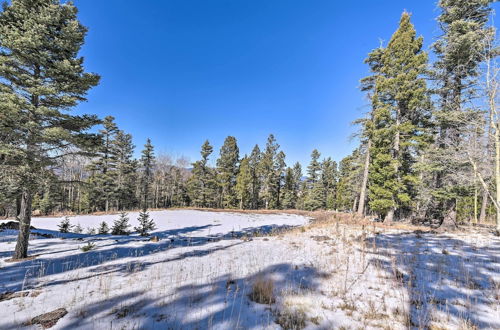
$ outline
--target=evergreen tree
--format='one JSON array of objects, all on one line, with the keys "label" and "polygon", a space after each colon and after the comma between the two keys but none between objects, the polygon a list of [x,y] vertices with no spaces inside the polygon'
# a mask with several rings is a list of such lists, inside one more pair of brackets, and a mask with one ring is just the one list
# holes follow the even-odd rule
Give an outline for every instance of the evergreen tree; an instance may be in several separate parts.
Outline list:
[{"label": "evergreen tree", "polygon": [[275,208],[279,200],[277,196],[279,191],[278,185],[280,180],[277,169],[281,167],[280,161],[278,157],[279,145],[276,141],[274,135],[270,134],[267,141],[266,148],[262,156],[260,163],[260,172],[262,176],[262,196],[264,200],[264,205],[265,209]]},{"label": "evergreen tree", "polygon": [[220,190],[221,208],[230,208],[236,206],[236,195],[234,191],[236,183],[236,177],[238,173],[239,151],[237,144],[236,138],[232,136],[228,136],[225,140],[220,152],[220,158],[216,161],[217,169],[218,182],[220,186]]},{"label": "evergreen tree", "polygon": [[81,234],[83,232],[83,228],[81,226],[79,222],[76,226],[74,226],[73,232],[79,234]]},{"label": "evergreen tree", "polygon": [[141,196],[141,206],[143,211],[147,210],[149,205],[150,201],[151,186],[153,177],[153,170],[155,162],[154,149],[150,139],[148,138],[143,150],[140,162],[142,167],[141,180],[140,192]]},{"label": "evergreen tree", "polygon": [[245,156],[241,161],[240,166],[239,172],[237,176],[237,181],[235,189],[239,201],[239,205],[240,209],[245,209],[251,206],[252,188],[252,170],[250,166],[250,162],[249,158]]},{"label": "evergreen tree", "polygon": [[320,177],[321,166],[319,160],[319,159],[321,155],[317,149],[314,149],[311,154],[311,161],[307,169],[308,176],[307,181],[312,185],[318,181]]},{"label": "evergreen tree", "polygon": [[139,213],[139,215],[138,220],[139,224],[138,226],[133,228],[141,235],[139,236],[148,236],[150,231],[155,230],[156,226],[153,219],[151,218],[150,217],[149,213],[145,211],[143,211]]},{"label": "evergreen tree", "polygon": [[110,206],[110,202],[115,198],[113,194],[116,190],[116,166],[117,158],[115,146],[113,142],[118,131],[116,124],[114,122],[115,118],[111,116],[108,116],[104,118],[102,131],[100,129],[100,135],[103,143],[98,147],[96,160],[89,165],[89,169],[92,174],[89,180],[90,191],[89,191],[91,202],[97,209],[108,211]]},{"label": "evergreen tree", "polygon": [[304,208],[307,210],[317,210],[325,207],[326,203],[326,192],[324,184],[320,180],[322,175],[321,170],[321,165],[319,161],[321,155],[315,148],[311,154],[311,161],[308,167],[307,188],[307,194],[304,203]]},{"label": "evergreen tree", "polygon": [[302,176],[300,163],[297,162],[293,168],[287,167],[286,171],[283,189],[283,193],[282,204],[283,208],[288,209],[297,209],[298,205],[300,184],[301,175]]},{"label": "evergreen tree", "polygon": [[494,31],[487,26],[488,17],[492,10],[490,6],[493,0],[472,0],[468,1],[450,0],[439,0],[439,6],[442,12],[438,18],[443,34],[434,45],[434,50],[437,56],[437,60],[434,65],[433,78],[437,83],[438,106],[439,110],[435,112],[436,122],[439,132],[434,146],[429,156],[430,160],[427,170],[433,172],[435,179],[434,188],[432,192],[434,203],[430,204],[426,216],[440,218],[445,226],[454,227],[456,222],[457,200],[468,189],[458,174],[471,171],[467,163],[467,158],[462,155],[467,142],[466,136],[470,128],[469,123],[476,121],[479,114],[469,106],[476,93],[479,73],[479,65],[485,57],[485,44],[483,40],[490,38]]},{"label": "evergreen tree", "polygon": [[111,229],[111,234],[114,235],[129,235],[130,233],[128,229],[130,227],[128,215],[126,212],[121,212],[119,218],[115,220]]},{"label": "evergreen tree", "polygon": [[116,192],[115,190],[116,205],[117,209],[121,210],[126,209],[130,209],[137,205],[137,200],[135,194],[135,190],[137,178],[137,162],[133,158],[133,154],[135,147],[132,142],[132,136],[120,130],[117,133],[114,141],[116,153]]},{"label": "evergreen tree", "polygon": [[250,169],[251,175],[251,209],[255,209],[259,208],[260,202],[259,204],[261,185],[261,176],[260,170],[261,166],[260,162],[262,157],[260,149],[258,145],[255,145],[250,156],[248,161],[248,165]]},{"label": "evergreen tree", "polygon": [[58,226],[60,234],[61,233],[69,233],[73,227],[73,225],[71,225],[69,217],[65,216]]},{"label": "evergreen tree", "polygon": [[55,0],[13,0],[9,3],[5,3],[0,16],[0,110],[2,114],[1,135],[10,137],[2,142],[0,158],[4,159],[4,166],[15,169],[11,171],[19,178],[21,194],[20,230],[14,255],[15,259],[26,258],[28,249],[33,194],[38,183],[37,179],[40,173],[64,154],[79,152],[70,146],[87,147],[96,141],[95,136],[84,132],[99,122],[95,116],[72,116],[67,111],[85,99],[86,93],[92,87],[98,84],[99,76],[85,72],[83,66],[83,58],[77,57],[87,31],[77,20],[77,10],[72,3],[61,3]]},{"label": "evergreen tree", "polygon": [[106,222],[102,221],[98,228],[98,234],[101,235],[107,235],[109,232],[109,227]]},{"label": "evergreen tree", "polygon": [[321,164],[321,182],[323,186],[324,194],[323,198],[325,202],[324,206],[328,209],[335,209],[335,192],[338,178],[337,167],[337,163],[329,157],[323,160]]},{"label": "evergreen tree", "polygon": [[207,139],[201,149],[201,153],[202,159],[194,163],[191,177],[188,184],[189,188],[189,195],[195,206],[202,207],[212,207],[216,206],[217,195],[216,197],[217,189],[214,171],[208,166],[209,156],[213,153],[213,148]]},{"label": "evergreen tree", "polygon": [[423,37],[416,37],[416,31],[410,21],[410,15],[405,12],[401,18],[399,27],[392,37],[386,49],[375,50],[376,58],[380,60],[375,68],[381,73],[376,75],[373,99],[373,128],[370,154],[373,159],[370,168],[370,208],[384,217],[386,221],[391,222],[396,214],[401,217],[404,208],[408,208],[415,193],[415,184],[419,179],[414,167],[415,157],[422,149],[425,144],[427,136],[425,126],[430,104],[425,80],[422,75],[426,73],[427,55],[422,49]]},{"label": "evergreen tree", "polygon": [[336,189],[336,196],[335,209],[342,211],[353,211],[356,209],[359,198],[358,193],[358,185],[362,176],[362,157],[359,148],[357,148],[349,155],[341,160],[339,164],[339,177]]}]

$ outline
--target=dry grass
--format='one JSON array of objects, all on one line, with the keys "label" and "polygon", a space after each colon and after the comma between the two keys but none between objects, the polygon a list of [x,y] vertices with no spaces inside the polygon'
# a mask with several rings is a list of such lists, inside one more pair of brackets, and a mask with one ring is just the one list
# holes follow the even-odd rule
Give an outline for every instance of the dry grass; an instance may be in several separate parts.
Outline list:
[{"label": "dry grass", "polygon": [[252,286],[252,290],[249,296],[250,300],[262,304],[271,304],[275,302],[274,289],[274,282],[270,279],[266,279],[262,277],[258,277],[254,282]]}]

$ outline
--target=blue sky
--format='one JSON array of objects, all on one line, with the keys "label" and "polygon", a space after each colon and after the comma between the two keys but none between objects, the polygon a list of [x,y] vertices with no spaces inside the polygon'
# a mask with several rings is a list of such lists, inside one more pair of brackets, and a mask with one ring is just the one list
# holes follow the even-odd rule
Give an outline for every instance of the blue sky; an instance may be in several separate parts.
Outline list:
[{"label": "blue sky", "polygon": [[359,89],[359,79],[369,73],[363,61],[369,51],[378,46],[381,40],[387,42],[396,28],[403,9],[411,12],[418,33],[424,36],[426,49],[439,33],[435,18],[439,13],[434,0],[379,0],[375,1],[297,0],[192,0],[141,1],[116,0],[98,1],[76,0],[80,19],[90,30],[81,54],[85,57],[87,70],[102,74],[101,84],[89,93],[89,101],[79,106],[79,112],[95,113],[101,116],[114,115],[120,128],[132,134],[139,151],[149,136],[158,152],[187,156],[192,161],[198,159],[201,144],[209,138],[217,155],[225,137],[231,134],[237,138],[241,154],[248,153],[257,142],[263,149],[269,133],[273,133],[287,155],[287,163],[299,161],[306,166],[312,149],[317,148],[322,154],[338,160],[350,153],[357,143],[349,138],[356,130],[350,123],[367,111],[367,101]]}]

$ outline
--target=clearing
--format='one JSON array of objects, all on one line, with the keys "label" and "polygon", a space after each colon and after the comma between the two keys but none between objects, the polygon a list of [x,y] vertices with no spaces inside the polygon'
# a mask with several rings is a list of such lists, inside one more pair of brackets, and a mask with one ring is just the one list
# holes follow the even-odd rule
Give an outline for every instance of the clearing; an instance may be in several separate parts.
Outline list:
[{"label": "clearing", "polygon": [[[30,253],[35,259],[19,262],[8,262],[15,245],[17,231],[9,229],[0,232],[0,329],[15,329],[49,327],[56,329],[233,329],[405,329],[409,327],[441,329],[500,328],[500,239],[483,228],[468,228],[466,232],[443,234],[412,228],[388,228],[373,224],[348,223],[343,215],[331,213],[312,223],[309,217],[292,214],[262,214],[184,210],[150,211],[158,229],[152,233],[160,239],[157,243],[136,235],[123,236],[57,233],[57,226],[62,218],[34,218],[33,225],[36,229],[30,242]],[[111,226],[117,215],[69,217],[72,224],[95,228],[104,220]],[[129,214],[131,226],[136,225],[137,212]]]}]

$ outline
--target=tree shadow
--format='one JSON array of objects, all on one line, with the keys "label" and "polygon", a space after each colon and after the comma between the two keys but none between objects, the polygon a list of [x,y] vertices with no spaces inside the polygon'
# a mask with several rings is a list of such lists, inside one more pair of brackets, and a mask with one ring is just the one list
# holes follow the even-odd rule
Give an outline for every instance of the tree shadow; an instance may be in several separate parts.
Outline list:
[{"label": "tree shadow", "polygon": [[460,320],[480,328],[500,328],[500,319],[488,315],[488,310],[496,310],[498,305],[498,282],[500,274],[500,241],[496,239],[492,245],[479,248],[463,240],[447,236],[416,231],[407,233],[381,234],[367,240],[369,245],[377,246],[376,255],[370,262],[374,263],[387,273],[387,277],[395,280],[397,284],[405,288],[408,295],[408,326],[421,329],[428,328],[432,320],[439,321],[435,312],[442,312],[451,316],[455,321]]},{"label": "tree shadow", "polygon": [[[0,270],[0,293],[7,292],[13,292],[34,287],[46,276],[60,274],[79,269],[85,269],[91,273],[100,274],[99,272],[128,274],[133,264],[129,261],[122,263],[113,263],[103,268],[98,267],[106,263],[133,257],[133,263],[139,264],[143,267],[147,267],[155,263],[143,261],[143,257],[182,247],[198,247],[224,240],[232,240],[247,236],[254,232],[267,233],[287,228],[290,226],[263,226],[243,229],[225,234],[203,235],[197,237],[195,233],[217,225],[204,225],[202,226],[192,226],[171,230],[159,231],[152,233],[160,238],[160,242],[151,242],[148,237],[132,236],[93,235],[75,234],[64,236],[62,240],[55,239],[37,240],[35,244],[31,244],[30,255],[38,255],[35,259],[6,264]],[[166,262],[178,260],[189,257],[207,255],[221,247],[211,247],[204,250],[196,250],[183,253],[175,257],[158,262]],[[95,248],[85,253],[79,248],[89,242],[97,245]],[[59,280],[45,283],[44,286],[64,283],[71,280]],[[53,244],[61,244],[63,249],[53,251]],[[12,251],[2,252],[3,257],[11,257]],[[82,279],[90,278],[93,274],[82,274]]]},{"label": "tree shadow", "polygon": [[259,304],[250,300],[249,295],[255,280],[263,277],[272,278],[274,285],[274,291],[278,296],[281,291],[289,292],[307,289],[313,290],[317,289],[319,282],[325,275],[311,267],[297,268],[293,265],[284,263],[270,266],[259,272],[245,276],[235,277],[229,273],[202,283],[197,281],[183,285],[166,294],[156,294],[159,292],[134,292],[95,302],[85,307],[80,316],[75,313],[69,315],[70,319],[62,325],[60,329],[69,329],[90,327],[96,324],[112,323],[116,327],[125,324],[142,329],[240,329],[263,328],[270,326],[276,327],[275,320],[275,305],[269,305]]}]

